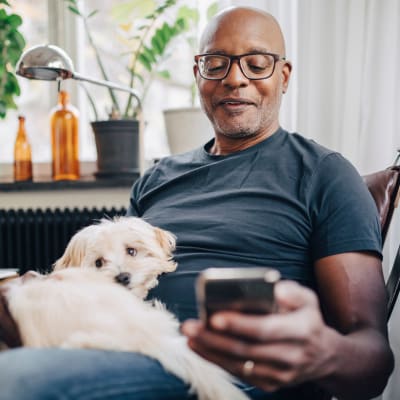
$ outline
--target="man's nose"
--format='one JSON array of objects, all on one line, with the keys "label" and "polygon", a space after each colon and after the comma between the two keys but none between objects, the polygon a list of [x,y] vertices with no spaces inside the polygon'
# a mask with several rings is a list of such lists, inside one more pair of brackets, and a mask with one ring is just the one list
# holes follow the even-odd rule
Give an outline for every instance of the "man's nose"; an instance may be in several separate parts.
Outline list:
[{"label": "man's nose", "polygon": [[236,87],[245,86],[247,85],[249,81],[243,73],[239,64],[239,60],[234,60],[231,64],[227,76],[221,81],[225,85]]}]

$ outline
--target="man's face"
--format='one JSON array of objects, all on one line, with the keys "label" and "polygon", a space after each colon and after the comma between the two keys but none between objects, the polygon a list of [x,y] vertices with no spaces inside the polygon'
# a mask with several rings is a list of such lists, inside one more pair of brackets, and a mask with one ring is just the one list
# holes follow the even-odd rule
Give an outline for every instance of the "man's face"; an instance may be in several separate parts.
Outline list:
[{"label": "man's face", "polygon": [[[274,74],[267,79],[259,80],[249,80],[242,73],[237,61],[234,61],[226,78],[218,81],[206,80],[200,77],[196,65],[194,69],[203,108],[213,125],[216,133],[222,135],[233,138],[247,137],[271,133],[277,129],[279,125],[278,121],[282,92],[286,90],[290,73],[290,66],[281,61],[276,62]],[[238,13],[223,20],[209,37],[202,49],[202,53],[216,53],[230,55],[238,55],[253,52],[270,52],[283,56],[281,46],[276,43],[276,35],[263,18],[253,15],[251,19]]]}]

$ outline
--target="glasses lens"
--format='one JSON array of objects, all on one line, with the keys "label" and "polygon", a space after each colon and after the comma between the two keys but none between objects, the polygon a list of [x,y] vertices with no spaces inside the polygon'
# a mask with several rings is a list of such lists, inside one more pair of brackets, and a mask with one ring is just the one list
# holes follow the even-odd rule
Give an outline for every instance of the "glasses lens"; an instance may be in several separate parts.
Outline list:
[{"label": "glasses lens", "polygon": [[266,54],[253,54],[242,57],[240,61],[242,69],[247,78],[252,79],[263,79],[269,77],[273,73],[275,60],[273,56]]},{"label": "glasses lens", "polygon": [[200,73],[204,78],[213,79],[219,79],[223,78],[229,66],[229,58],[223,56],[215,55],[208,55],[200,57],[198,65],[199,65]]}]

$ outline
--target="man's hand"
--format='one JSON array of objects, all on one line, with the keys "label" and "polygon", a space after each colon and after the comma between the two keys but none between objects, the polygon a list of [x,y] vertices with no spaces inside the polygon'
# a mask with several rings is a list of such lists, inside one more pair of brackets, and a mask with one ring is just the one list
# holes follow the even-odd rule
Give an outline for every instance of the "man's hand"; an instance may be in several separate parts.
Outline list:
[{"label": "man's hand", "polygon": [[316,295],[310,290],[294,282],[282,281],[276,285],[275,296],[279,309],[279,313],[262,316],[254,316],[231,312],[223,312],[213,315],[210,322],[212,330],[208,329],[199,321],[188,321],[182,325],[182,332],[189,337],[189,346],[195,351],[207,359],[217,364],[242,379],[266,391],[274,391],[282,387],[317,379],[329,373],[330,360],[335,356],[335,350],[332,344],[336,333],[324,323]]}]

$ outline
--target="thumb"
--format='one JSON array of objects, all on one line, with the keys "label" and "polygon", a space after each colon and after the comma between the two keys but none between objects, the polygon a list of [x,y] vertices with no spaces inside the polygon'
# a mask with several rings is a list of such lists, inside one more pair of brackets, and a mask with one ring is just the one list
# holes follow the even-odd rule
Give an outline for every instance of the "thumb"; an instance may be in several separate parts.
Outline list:
[{"label": "thumb", "polygon": [[316,296],[312,290],[293,281],[281,281],[276,284],[275,289],[275,296],[279,311],[281,312],[285,312],[297,310],[301,308],[308,307],[313,307],[318,306],[318,301]]}]

